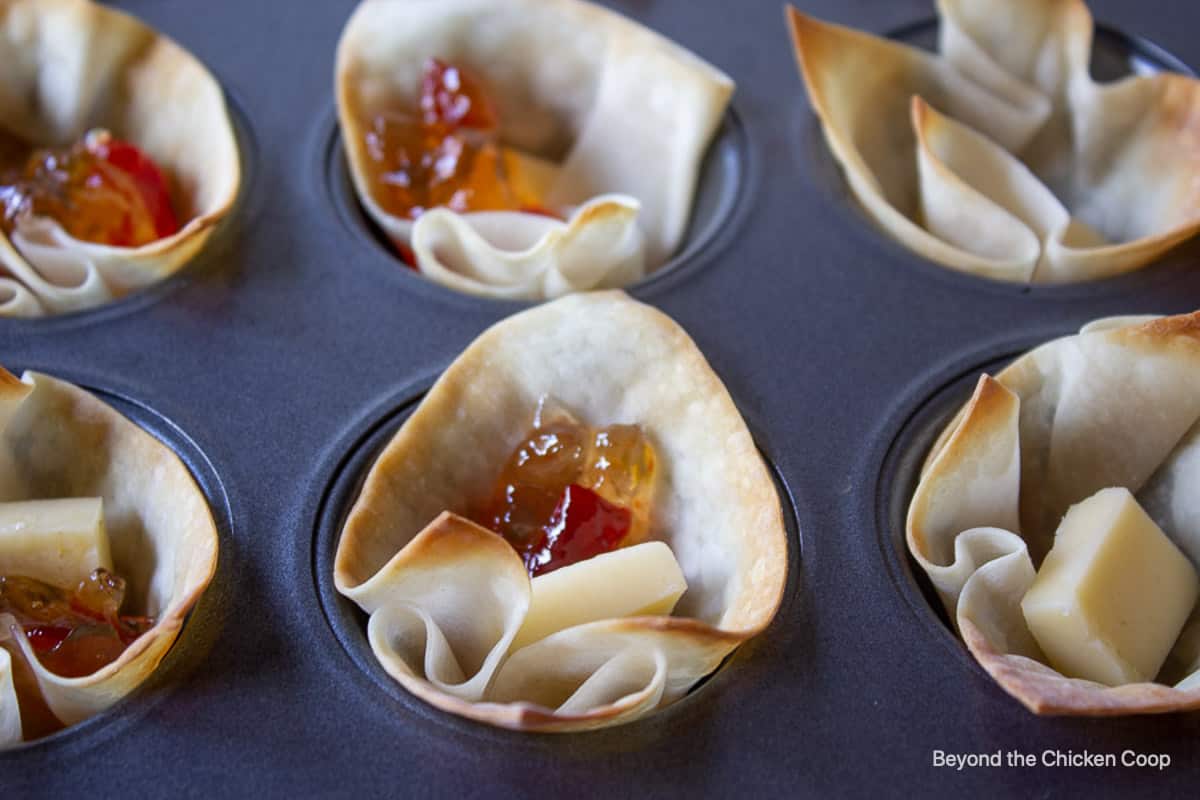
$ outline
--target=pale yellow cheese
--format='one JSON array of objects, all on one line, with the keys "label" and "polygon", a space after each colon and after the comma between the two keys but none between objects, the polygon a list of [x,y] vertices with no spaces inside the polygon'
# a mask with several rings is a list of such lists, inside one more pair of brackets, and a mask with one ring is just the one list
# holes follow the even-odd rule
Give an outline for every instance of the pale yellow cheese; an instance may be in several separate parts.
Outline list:
[{"label": "pale yellow cheese", "polygon": [[1030,631],[1054,668],[1068,677],[1083,678],[1112,686],[1154,680],[1200,595],[1200,581],[1191,563],[1144,511],[1126,488],[1105,489],[1069,509],[1059,526],[1055,540],[1021,606]]},{"label": "pale yellow cheese", "polygon": [[98,566],[112,570],[109,544],[104,524],[102,498],[73,498],[0,503],[0,575],[17,575],[35,578],[62,588],[72,588]]},{"label": "pale yellow cheese", "polygon": [[609,552],[534,578],[529,612],[512,645],[513,649],[532,643],[563,629],[588,622],[625,617],[669,615],[688,585],[669,547],[663,542],[653,541]]}]

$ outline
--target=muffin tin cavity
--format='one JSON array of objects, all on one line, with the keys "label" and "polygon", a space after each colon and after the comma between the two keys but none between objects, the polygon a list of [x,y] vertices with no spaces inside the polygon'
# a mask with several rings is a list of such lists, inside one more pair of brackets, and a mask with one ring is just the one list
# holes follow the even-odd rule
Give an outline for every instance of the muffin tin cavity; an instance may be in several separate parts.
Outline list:
[{"label": "muffin tin cavity", "polygon": [[[706,260],[706,256],[735,231],[741,221],[750,169],[749,141],[741,118],[734,107],[729,107],[702,161],[687,230],[680,247],[667,262],[627,288],[643,296],[672,283]],[[329,199],[344,227],[351,236],[366,244],[376,256],[369,263],[390,282],[396,274],[406,287],[417,288],[428,286],[439,294],[460,294],[422,277],[402,261],[393,243],[365,211],[355,192],[335,112],[331,107],[325,120],[319,156]],[[511,302],[480,299],[480,303],[491,305]]]},{"label": "muffin tin cavity", "polygon": [[[223,274],[240,268],[241,258],[238,249],[241,227],[260,195],[256,190],[260,155],[258,140],[251,122],[251,117],[237,96],[225,90],[224,99],[238,151],[240,170],[240,181],[230,210],[216,225],[215,229],[200,251],[176,271],[157,281],[104,304],[81,310],[29,318],[0,316],[0,332],[7,330],[35,335],[114,321],[145,309],[193,283],[219,272]],[[11,299],[4,287],[0,287],[0,305]]]},{"label": "muffin tin cavity", "polygon": [[732,666],[757,646],[759,638],[770,638],[784,621],[796,596],[799,577],[800,537],[792,495],[774,464],[762,454],[780,499],[787,534],[789,571],[780,609],[769,629],[732,652],[717,669],[699,681],[685,697],[644,717],[599,731],[547,737],[505,730],[440,711],[407,691],[382,667],[367,638],[368,615],[335,588],[334,576],[335,554],[345,521],[376,458],[421,402],[424,390],[417,396],[402,400],[391,410],[349,437],[348,449],[322,475],[330,476],[315,517],[313,568],[318,598],[332,631],[352,662],[389,701],[380,706],[388,720],[405,725],[415,716],[442,726],[448,730],[514,746],[553,750],[553,742],[568,742],[582,736],[601,748],[624,748],[635,742],[648,743],[714,712],[696,697],[715,688],[725,691],[738,691],[738,671]]},{"label": "muffin tin cavity", "polygon": [[[1118,295],[1163,280],[1190,268],[1200,248],[1192,238],[1154,259],[1148,266],[1112,276],[1061,283],[1020,283],[949,268],[914,251],[887,232],[862,205],[847,181],[846,174],[827,143],[821,122],[811,108],[813,99],[804,91],[806,103],[797,115],[793,136],[797,142],[798,160],[815,185],[841,213],[848,228],[859,229],[852,234],[866,245],[876,249],[891,269],[916,270],[937,280],[945,280],[960,288],[1012,294],[1032,294],[1048,298]],[[1197,73],[1183,60],[1145,38],[1099,23],[1095,25],[1089,65],[1090,78],[1104,85],[1132,77],[1172,73],[1195,79]],[[927,18],[901,27],[882,35],[888,40],[937,54],[940,25],[938,18]],[[871,231],[865,236],[859,234],[864,227]]]},{"label": "muffin tin cavity", "polygon": [[918,485],[923,464],[938,438],[954,416],[970,398],[973,387],[982,373],[995,374],[1024,351],[1014,348],[1009,354],[994,358],[962,373],[930,394],[922,394],[904,407],[906,416],[886,453],[879,474],[875,495],[875,518],[882,554],[889,572],[899,591],[931,636],[941,641],[958,655],[964,664],[987,676],[963,645],[933,586],[909,552],[906,541],[906,522],[909,504]]},{"label": "muffin tin cavity", "polygon": [[188,50],[138,18],[80,0],[12,0],[0,7],[0,59],[9,63],[0,108],[4,121],[5,181],[11,192],[0,261],[4,264],[5,281],[16,296],[2,309],[5,316],[43,316],[94,308],[157,283],[193,260],[235,203],[240,183],[238,144],[221,87],[206,65]]},{"label": "muffin tin cavity", "polygon": [[[1133,75],[1152,75],[1162,72],[1172,72],[1194,77],[1197,73],[1181,59],[1147,39],[1097,22],[1094,31],[1090,68],[1091,78],[1101,82],[1111,82]],[[933,52],[936,51],[939,25],[935,17],[908,24],[886,34],[888,38]]]},{"label": "muffin tin cavity", "polygon": [[218,636],[231,599],[230,541],[233,525],[233,515],[223,482],[207,455],[189,435],[171,420],[141,401],[126,394],[90,385],[86,380],[73,383],[89,392],[165,445],[182,461],[206,500],[217,530],[220,551],[215,575],[198,602],[190,611],[180,633],[158,667],[130,694],[109,708],[47,737],[19,744],[7,750],[0,750],[0,765],[10,764],[12,768],[41,773],[62,767],[63,760],[101,744],[138,724],[141,719],[171,694],[186,689],[186,681],[207,656]]}]

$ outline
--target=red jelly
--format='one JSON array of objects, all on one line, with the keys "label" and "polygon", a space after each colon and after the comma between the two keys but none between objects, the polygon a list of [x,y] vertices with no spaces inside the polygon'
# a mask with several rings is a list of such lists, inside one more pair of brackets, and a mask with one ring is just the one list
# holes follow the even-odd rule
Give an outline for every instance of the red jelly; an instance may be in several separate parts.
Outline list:
[{"label": "red jelly", "polygon": [[0,170],[0,220],[10,232],[25,216],[43,216],[56,220],[69,235],[79,240],[116,247],[138,247],[175,234],[180,228],[170,201],[169,184],[163,172],[148,156],[131,144],[113,138],[106,131],[92,131],[71,147],[35,150],[19,165]]},{"label": "red jelly", "polygon": [[[37,659],[48,670],[63,677],[72,678],[86,676],[115,661],[134,640],[153,626],[153,618],[119,614],[126,588],[123,579],[103,569],[96,569],[72,591],[24,576],[0,576],[0,619],[7,615],[16,629],[4,633],[11,635],[24,635],[32,646]],[[25,738],[32,739],[47,735],[63,727],[50,710],[42,696],[35,676],[19,648],[9,644],[7,648],[12,656],[13,671]]]},{"label": "red jelly", "polygon": [[39,654],[49,653],[59,648],[71,633],[71,629],[65,626],[45,625],[33,625],[24,627],[24,633],[35,651]]},{"label": "red jelly", "polygon": [[520,554],[531,577],[641,541],[647,536],[655,483],[655,451],[643,431],[635,425],[615,425],[597,429],[577,422],[561,409],[541,410],[535,419],[534,430],[518,445],[502,470],[487,509],[474,517],[478,522],[502,535]]},{"label": "red jelly", "polygon": [[124,598],[125,584],[123,579],[101,568],[96,570],[83,580],[74,591],[59,588],[32,578],[21,576],[0,576],[0,614],[12,614],[44,666],[62,677],[79,677],[90,674],[117,659],[129,644],[153,625],[151,618],[120,615],[119,610]]},{"label": "red jelly", "polygon": [[433,207],[445,207],[458,212],[539,208],[541,199],[522,187],[511,159],[505,157],[498,140],[499,116],[478,79],[462,68],[432,58],[425,64],[417,112],[391,111],[375,115],[366,126],[365,141],[372,198],[387,212],[398,217],[416,219]]},{"label": "red jelly", "polygon": [[571,484],[565,490],[546,528],[543,542],[536,552],[533,564],[526,563],[531,575],[542,574],[558,567],[582,561],[597,555],[617,549],[628,535],[632,522],[632,514],[626,509],[609,503],[596,493],[576,484]]}]

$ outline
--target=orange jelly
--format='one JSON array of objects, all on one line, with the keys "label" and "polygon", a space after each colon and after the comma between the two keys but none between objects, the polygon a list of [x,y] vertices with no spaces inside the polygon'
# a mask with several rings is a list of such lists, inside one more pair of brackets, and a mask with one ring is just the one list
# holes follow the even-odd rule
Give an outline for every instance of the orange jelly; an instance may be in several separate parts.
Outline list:
[{"label": "orange jelly", "polygon": [[564,410],[542,406],[535,417],[533,430],[521,441],[503,467],[486,510],[475,516],[476,521],[503,536],[520,554],[531,577],[601,554],[640,542],[647,537],[655,483],[656,451],[640,427],[633,425],[614,425],[598,428],[578,422]]},{"label": "orange jelly", "polygon": [[0,222],[11,232],[24,216],[52,217],[70,235],[79,240],[116,247],[138,247],[175,234],[180,228],[171,204],[167,180],[160,168],[138,148],[98,130],[90,132],[71,147],[35,150],[14,163],[12,146],[0,147]]},{"label": "orange jelly", "polygon": [[505,157],[498,140],[499,116],[478,79],[462,68],[431,58],[424,66],[418,109],[380,113],[370,120],[365,137],[372,197],[388,214],[414,220],[433,207],[446,207],[458,212],[493,210],[522,210],[541,207],[541,199],[519,189],[511,171],[516,167]]},{"label": "orange jelly", "polygon": [[[72,678],[88,675],[115,661],[133,641],[153,626],[154,620],[148,617],[120,615],[119,611],[125,596],[125,580],[102,568],[94,571],[72,591],[24,576],[0,576],[0,615],[9,615],[32,646],[38,660],[48,670],[63,677]],[[35,738],[62,727],[44,704],[33,675],[18,649],[10,646],[26,738]]]}]

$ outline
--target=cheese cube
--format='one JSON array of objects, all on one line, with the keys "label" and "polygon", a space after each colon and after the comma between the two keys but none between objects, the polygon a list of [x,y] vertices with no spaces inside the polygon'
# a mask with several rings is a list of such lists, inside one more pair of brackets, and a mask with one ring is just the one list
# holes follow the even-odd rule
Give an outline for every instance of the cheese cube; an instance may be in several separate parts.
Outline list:
[{"label": "cheese cube", "polygon": [[1054,668],[1068,677],[1082,678],[1112,686],[1154,680],[1200,595],[1200,581],[1191,563],[1148,516],[1126,488],[1108,488],[1071,507],[1060,524],[1054,542],[1021,605],[1029,629]]},{"label": "cheese cube", "polygon": [[634,616],[669,615],[687,587],[683,574],[669,547],[661,541],[652,541],[602,554],[533,578],[531,602],[528,614],[512,645],[513,650],[572,626],[594,621]]},{"label": "cheese cube", "polygon": [[103,515],[102,498],[74,498],[0,503],[0,575],[17,575],[34,578],[59,587],[72,589],[97,567],[113,569]]}]

